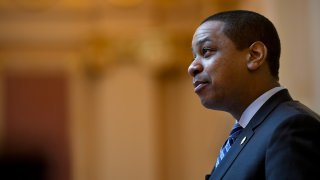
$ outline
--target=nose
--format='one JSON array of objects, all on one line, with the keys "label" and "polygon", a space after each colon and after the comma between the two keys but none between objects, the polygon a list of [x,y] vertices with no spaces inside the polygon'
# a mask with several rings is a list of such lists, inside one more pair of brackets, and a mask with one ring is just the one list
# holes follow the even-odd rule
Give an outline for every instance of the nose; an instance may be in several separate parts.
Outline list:
[{"label": "nose", "polygon": [[203,67],[202,64],[201,64],[196,60],[194,60],[190,65],[188,69],[188,72],[190,76],[194,77],[198,74],[203,71]]}]

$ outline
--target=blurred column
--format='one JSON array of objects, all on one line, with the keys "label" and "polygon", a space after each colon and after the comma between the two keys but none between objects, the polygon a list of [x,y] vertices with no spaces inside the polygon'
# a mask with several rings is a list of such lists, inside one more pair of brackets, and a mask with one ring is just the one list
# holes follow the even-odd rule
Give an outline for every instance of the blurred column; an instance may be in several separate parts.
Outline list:
[{"label": "blurred column", "polygon": [[316,93],[317,81],[315,69],[316,65],[313,59],[315,49],[313,48],[314,44],[313,36],[311,32],[314,27],[312,20],[311,12],[318,10],[314,9],[310,9],[310,5],[311,1],[289,0],[285,0],[279,1],[273,0],[268,2],[269,6],[267,11],[272,13],[270,18],[274,23],[278,30],[282,45],[282,52],[280,60],[280,80],[281,84],[289,89],[293,98],[298,100],[315,109],[316,99]]},{"label": "blurred column", "polygon": [[149,75],[142,71],[138,67],[127,64],[109,69],[93,87],[95,93],[93,96],[94,105],[93,110],[93,118],[95,129],[92,140],[93,150],[91,155],[94,166],[90,168],[90,179],[97,180],[123,180],[128,179],[151,180],[155,180],[156,163],[155,144],[155,133],[154,100],[155,96],[154,91],[155,83]]},{"label": "blurred column", "polygon": [[319,62],[320,53],[319,49],[320,45],[320,20],[319,22],[320,12],[319,10],[320,6],[320,1],[316,0],[310,0],[309,6],[310,24],[310,30],[311,38],[310,36],[311,46],[311,56],[313,65],[314,77],[314,86],[315,88],[313,97],[314,101],[313,104],[314,110],[316,110],[319,114],[320,112],[320,98],[319,94],[320,92],[320,60]]}]

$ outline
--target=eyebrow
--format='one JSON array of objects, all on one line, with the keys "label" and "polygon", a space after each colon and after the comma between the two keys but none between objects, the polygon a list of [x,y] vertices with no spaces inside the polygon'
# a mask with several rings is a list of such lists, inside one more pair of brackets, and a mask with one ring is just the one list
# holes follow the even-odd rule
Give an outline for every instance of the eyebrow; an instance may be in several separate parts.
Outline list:
[{"label": "eyebrow", "polygon": [[[196,44],[198,47],[201,43],[202,44],[208,41],[212,41],[209,37],[205,37],[207,38],[204,38],[198,41]],[[194,51],[193,47],[191,47],[191,49],[193,53],[194,54],[195,54]]]},{"label": "eyebrow", "polygon": [[208,41],[213,41],[208,37],[205,38],[200,40],[195,44],[198,45],[202,44]]},{"label": "eyebrow", "polygon": [[[205,37],[205,38],[199,40],[196,44],[196,46],[200,46],[199,45],[204,43],[208,41],[212,41],[209,37]],[[192,53],[195,54],[194,51],[193,47],[191,47]]]}]

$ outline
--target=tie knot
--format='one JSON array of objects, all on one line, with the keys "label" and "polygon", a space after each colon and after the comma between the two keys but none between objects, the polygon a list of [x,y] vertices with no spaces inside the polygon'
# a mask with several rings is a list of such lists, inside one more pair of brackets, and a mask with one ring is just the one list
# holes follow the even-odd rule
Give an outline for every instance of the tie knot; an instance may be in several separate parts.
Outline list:
[{"label": "tie knot", "polygon": [[243,129],[240,125],[239,123],[235,123],[235,124],[230,133],[229,137],[233,139],[237,139],[235,138],[240,134]]}]

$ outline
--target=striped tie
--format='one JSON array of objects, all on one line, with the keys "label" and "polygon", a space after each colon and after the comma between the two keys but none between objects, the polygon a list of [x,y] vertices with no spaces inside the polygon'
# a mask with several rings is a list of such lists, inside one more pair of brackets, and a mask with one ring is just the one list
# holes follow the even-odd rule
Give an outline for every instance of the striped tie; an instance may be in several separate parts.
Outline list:
[{"label": "striped tie", "polygon": [[228,138],[225,143],[222,147],[220,151],[220,153],[217,159],[215,167],[217,167],[224,157],[231,147],[233,143],[234,143],[236,139],[243,129],[237,122],[232,129]]}]

